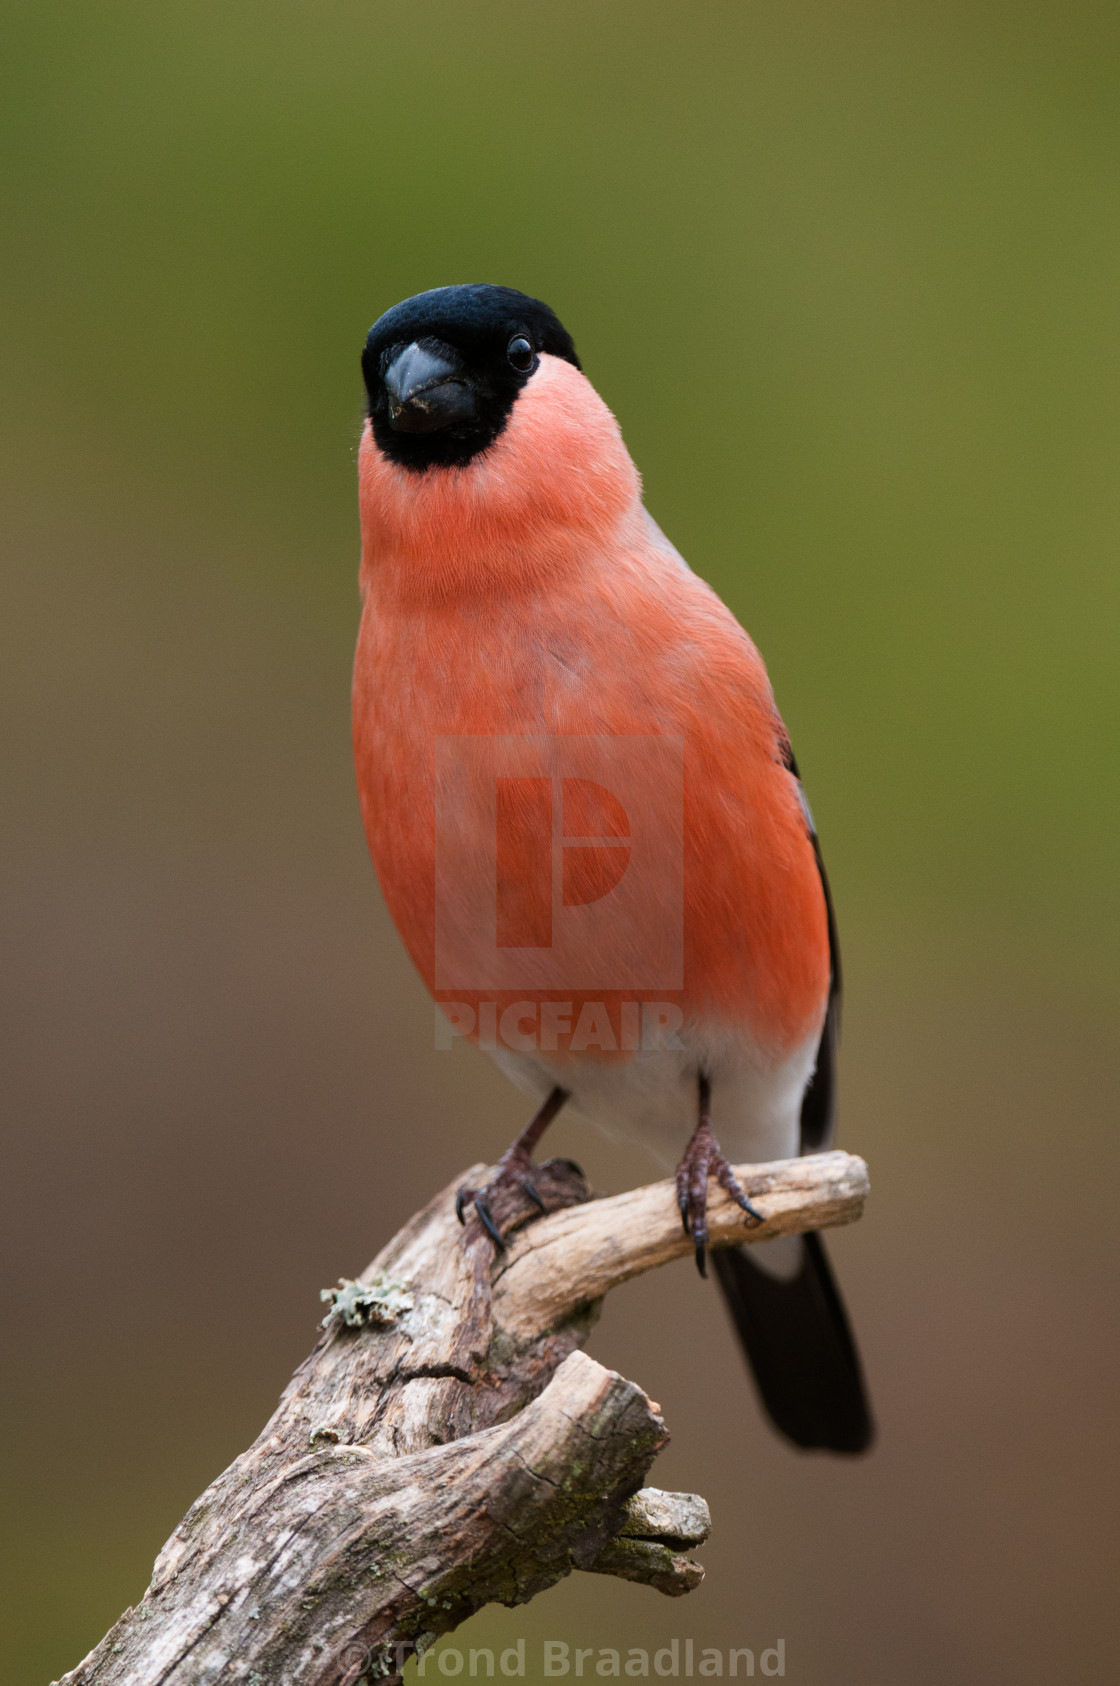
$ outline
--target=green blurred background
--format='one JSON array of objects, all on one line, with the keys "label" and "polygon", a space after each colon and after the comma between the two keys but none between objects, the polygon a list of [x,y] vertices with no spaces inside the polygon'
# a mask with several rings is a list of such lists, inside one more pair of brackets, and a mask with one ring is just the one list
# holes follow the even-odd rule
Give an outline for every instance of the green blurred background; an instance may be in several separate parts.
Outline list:
[{"label": "green blurred background", "polygon": [[[704,1588],[680,1605],[626,1585],[578,1575],[523,1611],[488,1611],[459,1640],[630,1646],[787,1644],[787,1678],[808,1686],[1115,1680],[1116,1477],[1117,611],[1120,522],[1120,19],[1114,6],[1070,1],[721,4],[175,0],[150,5],[9,0],[0,15],[2,247],[3,1198],[3,1682],[46,1681],[74,1663],[144,1586],[153,1556],[195,1493],[254,1435],[314,1334],[320,1286],[357,1271],[414,1207],[476,1157],[496,1156],[521,1118],[521,1102],[478,1054],[434,1055],[431,1012],[383,911],[364,849],[349,760],[347,684],[357,618],[354,462],[362,402],[357,353],[370,320],[407,293],[456,280],[496,280],[545,296],[575,335],[588,374],[618,414],[659,522],[743,619],[765,652],[825,839],[848,962],[841,1141],[870,1158],[875,1193],[865,1220],[833,1245],[863,1342],[883,1431],[875,1455],[855,1466],[796,1456],[763,1427],[714,1293],[684,1263],[613,1297],[591,1349],[660,1399],[675,1438],[654,1479],[708,1494],[715,1519]],[[564,1120],[554,1138],[610,1190],[653,1173]]]}]

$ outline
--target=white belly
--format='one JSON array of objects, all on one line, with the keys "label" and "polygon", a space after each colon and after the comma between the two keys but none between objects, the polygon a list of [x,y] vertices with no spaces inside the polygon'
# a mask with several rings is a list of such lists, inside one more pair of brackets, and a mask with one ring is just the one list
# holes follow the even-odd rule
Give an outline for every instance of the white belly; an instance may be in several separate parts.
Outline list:
[{"label": "white belly", "polygon": [[819,1035],[815,1034],[780,1063],[751,1046],[741,1035],[722,1029],[709,1032],[684,1027],[679,1034],[685,1048],[679,1052],[663,1050],[635,1053],[627,1061],[609,1062],[575,1055],[556,1063],[540,1053],[520,1053],[501,1047],[490,1056],[517,1086],[541,1101],[557,1084],[570,1092],[569,1108],[610,1136],[639,1143],[668,1170],[678,1162],[697,1123],[699,1069],[708,1073],[712,1088],[712,1125],[723,1152],[733,1164],[796,1156],[799,1150],[801,1100],[814,1068]]}]

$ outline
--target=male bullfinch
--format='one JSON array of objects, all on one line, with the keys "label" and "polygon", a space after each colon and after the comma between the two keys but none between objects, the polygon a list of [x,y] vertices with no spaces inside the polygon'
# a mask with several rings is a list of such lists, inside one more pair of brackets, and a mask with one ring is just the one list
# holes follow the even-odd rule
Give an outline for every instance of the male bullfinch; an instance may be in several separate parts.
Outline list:
[{"label": "male bullfinch", "polygon": [[[613,416],[583,374],[570,336],[547,305],[511,289],[477,284],[429,290],[390,309],[370,329],[362,360],[369,409],[359,451],[363,609],[352,693],[357,777],[370,852],[398,931],[437,1002],[538,1104],[533,1120],[502,1158],[494,1184],[461,1195],[501,1245],[491,1209],[497,1184],[516,1183],[534,1197],[532,1147],[564,1104],[608,1131],[636,1138],[677,1169],[681,1217],[705,1273],[708,1180],[715,1176],[751,1219],[757,1217],[728,1165],[817,1151],[832,1140],[840,965],[831,901],[812,818],[760,655],[729,611],[684,562],[642,505],[640,481]],[[818,1235],[714,1251],[714,1267],[772,1422],[798,1446],[852,1453],[867,1449],[874,1433],[857,1351]]]}]

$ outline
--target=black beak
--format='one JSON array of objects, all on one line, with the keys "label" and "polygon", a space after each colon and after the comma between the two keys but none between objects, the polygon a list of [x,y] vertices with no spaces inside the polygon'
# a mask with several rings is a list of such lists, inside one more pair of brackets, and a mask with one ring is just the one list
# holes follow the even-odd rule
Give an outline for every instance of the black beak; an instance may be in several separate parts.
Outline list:
[{"label": "black beak", "polygon": [[441,352],[414,342],[396,354],[383,375],[391,427],[396,431],[421,434],[431,433],[474,418],[478,412],[476,394],[466,372],[450,351]]}]

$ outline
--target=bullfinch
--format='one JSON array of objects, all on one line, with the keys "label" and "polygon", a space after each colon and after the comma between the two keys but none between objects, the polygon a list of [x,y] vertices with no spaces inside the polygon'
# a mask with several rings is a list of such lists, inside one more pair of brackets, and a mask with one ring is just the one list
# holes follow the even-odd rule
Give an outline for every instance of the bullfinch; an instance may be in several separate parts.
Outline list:
[{"label": "bullfinch", "polygon": [[[706,1274],[708,1189],[713,1176],[743,1209],[745,1226],[758,1220],[728,1162],[763,1161],[821,1149],[832,1141],[841,974],[834,916],[815,827],[760,654],[728,609],[683,560],[643,506],[640,480],[613,415],[583,373],[571,337],[546,304],[507,287],[462,284],[424,292],[389,309],[370,329],[361,361],[369,408],[359,450],[362,614],[352,694],[357,779],[369,848],[394,923],[449,1027],[484,1048],[537,1108],[486,1188],[462,1190],[459,1215],[484,1224],[502,1245],[493,1207],[498,1187],[515,1184],[541,1205],[531,1151],[561,1107],[646,1147],[675,1173],[682,1222]],[[818,1234],[712,1251],[712,1263],[770,1420],[797,1446],[857,1454],[871,1445],[873,1422],[849,1322]]]}]

